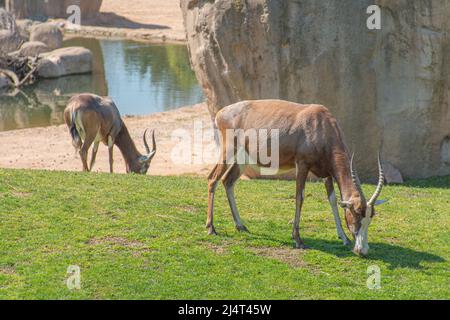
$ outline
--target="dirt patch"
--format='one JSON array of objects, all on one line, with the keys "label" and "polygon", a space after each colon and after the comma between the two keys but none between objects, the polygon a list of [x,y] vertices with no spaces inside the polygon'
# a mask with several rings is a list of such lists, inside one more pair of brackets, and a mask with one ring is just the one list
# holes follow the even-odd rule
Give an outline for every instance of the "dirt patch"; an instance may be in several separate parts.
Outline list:
[{"label": "dirt patch", "polygon": [[80,30],[74,30],[69,32],[84,35],[114,37],[121,37],[161,41],[167,41],[185,42],[185,34],[182,14],[178,0],[104,0],[98,16],[94,19],[82,21],[83,25]]},{"label": "dirt patch", "polygon": [[297,268],[309,268],[309,266],[302,258],[303,253],[300,251],[287,248],[269,247],[255,247],[250,250],[256,254],[262,256],[282,262],[292,267]]},{"label": "dirt patch", "polygon": [[192,213],[197,211],[199,209],[194,206],[189,205],[186,205],[182,206],[176,206],[176,208],[184,212],[187,212]]},{"label": "dirt patch", "polygon": [[7,275],[13,275],[17,274],[17,273],[14,267],[10,266],[0,266],[0,274]]},{"label": "dirt patch", "polygon": [[227,253],[228,253],[230,244],[227,242],[223,242],[219,244],[215,243],[208,242],[206,241],[202,241],[201,244],[202,247],[205,247],[217,254],[219,255],[223,255]]},{"label": "dirt patch", "polygon": [[90,239],[87,243],[89,245],[114,245],[131,248],[143,248],[144,244],[143,243],[136,240],[132,240],[121,237],[107,237],[99,238],[95,237]]},{"label": "dirt patch", "polygon": [[27,192],[23,192],[15,191],[10,194],[14,197],[21,198],[27,198],[32,196],[32,193]]}]

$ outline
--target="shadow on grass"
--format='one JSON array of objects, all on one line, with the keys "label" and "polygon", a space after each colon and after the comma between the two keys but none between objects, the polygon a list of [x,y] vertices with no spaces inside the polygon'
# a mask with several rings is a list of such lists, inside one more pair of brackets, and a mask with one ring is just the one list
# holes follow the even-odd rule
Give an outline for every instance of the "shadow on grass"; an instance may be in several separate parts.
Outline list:
[{"label": "shadow on grass", "polygon": [[443,176],[441,177],[436,177],[427,179],[419,180],[408,180],[403,184],[400,186],[419,188],[433,188],[450,189],[450,176]]},{"label": "shadow on grass", "polygon": [[[435,263],[442,263],[447,261],[445,259],[437,255],[426,252],[417,251],[413,249],[401,247],[401,246],[384,243],[369,243],[370,249],[368,256],[362,259],[373,261],[382,261],[388,264],[390,269],[403,268],[423,269],[425,267],[420,264],[424,262]],[[352,251],[353,243],[349,246],[344,246],[340,240],[333,241],[320,239],[304,238],[304,242],[310,248],[307,250],[316,250],[342,258],[353,257],[357,256]],[[294,250],[292,241],[287,242],[276,239],[268,235],[250,233],[253,239],[267,240],[273,243],[278,243],[282,246],[291,248]]]},{"label": "shadow on grass", "polygon": [[[437,255],[425,252],[417,251],[413,249],[401,247],[401,246],[384,243],[369,243],[370,249],[368,256],[364,259],[382,261],[388,264],[391,269],[400,268],[405,268],[422,269],[423,267],[420,263],[427,262],[441,263],[446,261],[445,259]],[[352,246],[344,247],[340,241],[335,241],[316,239],[305,239],[305,243],[312,249],[317,250],[340,257],[351,257],[356,255],[351,250]]]}]

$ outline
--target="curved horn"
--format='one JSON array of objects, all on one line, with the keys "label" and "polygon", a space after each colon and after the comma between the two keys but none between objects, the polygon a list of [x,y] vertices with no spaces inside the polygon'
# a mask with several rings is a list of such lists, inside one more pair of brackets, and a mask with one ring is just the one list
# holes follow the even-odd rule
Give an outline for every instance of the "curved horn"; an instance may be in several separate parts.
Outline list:
[{"label": "curved horn", "polygon": [[146,150],[146,153],[149,154],[151,152],[148,144],[147,141],[146,137],[148,129],[147,129],[144,131],[143,140]]},{"label": "curved horn", "polygon": [[351,166],[351,173],[352,181],[354,185],[357,189],[360,195],[361,199],[361,200],[366,201],[361,185],[358,175],[355,168],[354,167],[354,156],[355,154],[353,152],[351,159],[350,168]]},{"label": "curved horn", "polygon": [[155,132],[156,131],[152,130],[152,152],[155,152],[156,154],[156,145],[155,136]]},{"label": "curved horn", "polygon": [[368,205],[373,206],[381,193],[384,183],[385,178],[383,169],[382,167],[380,153],[378,153],[378,159],[379,175],[379,179],[377,187],[373,195],[370,199],[368,203]]},{"label": "curved horn", "polygon": [[150,161],[156,153],[156,149],[155,134],[153,129],[152,132],[152,150],[150,150],[146,137],[146,136],[148,129],[146,129],[144,133],[143,139],[147,154],[144,156],[145,158],[144,162],[145,161]]}]

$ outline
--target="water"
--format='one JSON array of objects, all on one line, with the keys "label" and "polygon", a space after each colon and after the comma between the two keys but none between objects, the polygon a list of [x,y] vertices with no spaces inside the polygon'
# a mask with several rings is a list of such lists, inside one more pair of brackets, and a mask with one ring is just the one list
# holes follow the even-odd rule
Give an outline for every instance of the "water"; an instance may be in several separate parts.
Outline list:
[{"label": "water", "polygon": [[93,74],[69,76],[56,79],[40,80],[35,84],[25,88],[14,96],[0,95],[0,131],[56,125],[63,123],[63,111],[69,98],[76,93],[89,92],[104,96],[108,95],[112,97],[123,115],[142,115],[165,111],[179,107],[198,103],[203,101],[203,95],[193,72],[190,68],[188,54],[185,46],[168,44],[161,45],[125,40],[102,40],[83,38],[76,38],[65,41],[65,46],[82,46],[90,49],[94,56]]}]

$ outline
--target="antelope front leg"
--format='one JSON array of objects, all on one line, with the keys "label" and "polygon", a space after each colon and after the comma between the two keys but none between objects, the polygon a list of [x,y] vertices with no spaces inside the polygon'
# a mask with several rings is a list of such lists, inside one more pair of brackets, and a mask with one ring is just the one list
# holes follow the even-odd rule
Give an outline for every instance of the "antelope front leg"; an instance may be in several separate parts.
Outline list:
[{"label": "antelope front leg", "polygon": [[108,147],[109,157],[110,173],[113,173],[113,154],[114,142],[110,135],[108,138]]},{"label": "antelope front leg", "polygon": [[327,192],[329,202],[332,209],[333,214],[336,226],[338,237],[342,240],[344,245],[346,246],[350,244],[351,242],[346,235],[342,227],[341,221],[340,219],[336,196],[333,184],[333,179],[330,177],[325,180],[325,185]]},{"label": "antelope front leg", "polygon": [[300,222],[301,215],[301,211],[304,199],[304,191],[307,175],[309,171],[306,166],[301,163],[297,162],[296,165],[296,211],[294,220],[292,237],[295,242],[295,249],[307,249],[307,247],[304,243],[300,236],[299,226]]}]

